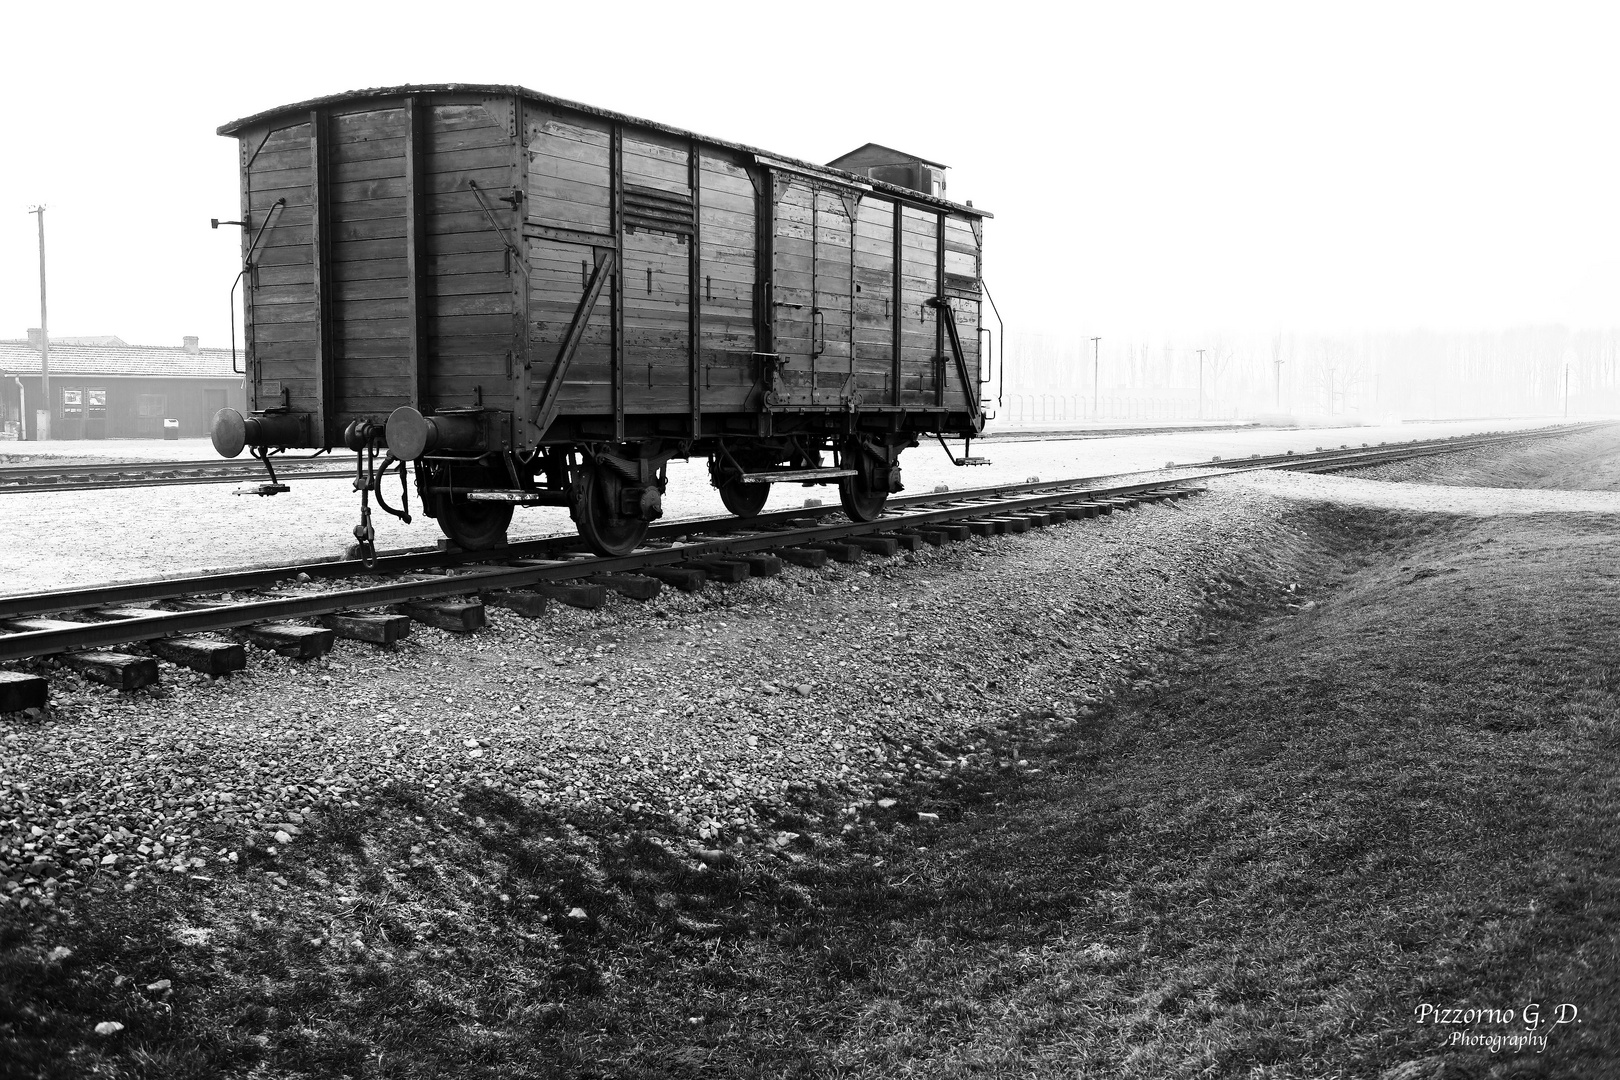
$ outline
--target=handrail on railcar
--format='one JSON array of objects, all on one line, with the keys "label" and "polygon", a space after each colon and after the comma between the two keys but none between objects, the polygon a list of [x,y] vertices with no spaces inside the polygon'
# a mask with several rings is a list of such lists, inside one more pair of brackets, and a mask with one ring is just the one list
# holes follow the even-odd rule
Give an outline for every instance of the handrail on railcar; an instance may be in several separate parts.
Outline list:
[{"label": "handrail on railcar", "polygon": [[[245,364],[238,370],[235,331],[235,292],[242,279],[252,268],[252,260],[258,245],[265,232],[278,213],[286,204],[286,198],[277,198],[266,214],[265,220],[251,242],[249,250],[244,259],[243,267],[234,280],[229,293],[232,363],[233,373],[246,375]],[[226,223],[248,227],[246,221]],[[218,219],[213,219],[214,229],[221,223]]]},{"label": "handrail on railcar", "polygon": [[998,380],[997,405],[998,411],[1002,406],[1004,386],[1004,353],[1005,333],[1004,322],[983,278],[981,276],[979,284],[986,298],[990,303],[993,313],[997,319],[999,328],[998,333],[1001,349],[997,361],[999,369]]}]

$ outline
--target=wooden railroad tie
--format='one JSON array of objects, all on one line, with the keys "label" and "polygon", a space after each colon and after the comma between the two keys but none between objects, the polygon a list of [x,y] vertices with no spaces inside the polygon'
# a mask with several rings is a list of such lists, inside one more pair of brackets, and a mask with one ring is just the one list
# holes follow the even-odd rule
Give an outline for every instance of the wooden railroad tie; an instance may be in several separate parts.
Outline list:
[{"label": "wooden railroad tie", "polygon": [[193,636],[154,639],[145,643],[152,653],[165,660],[201,673],[216,676],[245,669],[247,665],[245,649],[240,643],[209,637]]},{"label": "wooden railroad tie", "polygon": [[774,554],[762,553],[739,553],[728,557],[734,558],[747,564],[750,572],[753,576],[762,577],[775,576],[781,573],[783,560]]},{"label": "wooden railroad tie", "polygon": [[701,569],[665,565],[642,568],[638,572],[657,579],[684,592],[696,592],[701,590],[707,578],[707,574]]},{"label": "wooden railroad tie", "polygon": [[[250,644],[292,659],[311,659],[328,653],[336,641],[336,632],[330,629],[289,622],[264,622],[236,628],[232,632],[240,635]],[[179,600],[173,602],[180,610],[208,610],[234,606],[221,601],[191,600]]]},{"label": "wooden railroad tie", "polygon": [[860,561],[864,551],[857,545],[841,541],[822,541],[811,543],[810,547],[823,551],[831,560],[841,563],[854,563]]},{"label": "wooden railroad tie", "polygon": [[924,541],[918,533],[911,531],[874,534],[879,537],[893,540],[899,550],[914,551],[919,550]]},{"label": "wooden railroad tie", "polygon": [[532,587],[533,591],[568,606],[586,610],[597,610],[605,604],[607,589],[603,585],[577,582],[538,582]]},{"label": "wooden railroad tie", "polygon": [[799,566],[811,568],[820,568],[826,564],[829,557],[827,552],[819,548],[793,547],[775,549],[775,554],[783,561]]},{"label": "wooden railroad tie", "polygon": [[747,579],[751,573],[748,563],[736,559],[715,557],[691,559],[679,564],[677,568],[701,569],[710,579],[728,583],[736,583]]},{"label": "wooden railroad tie", "polygon": [[604,574],[594,575],[586,579],[588,583],[600,585],[628,598],[643,601],[654,599],[661,593],[663,582],[653,577],[637,573],[635,574]]},{"label": "wooden railroad tie", "polygon": [[[206,674],[218,675],[246,668],[245,652],[240,644],[210,637],[186,635],[169,638],[159,638],[144,643],[151,652],[164,659]],[[80,621],[38,618],[27,618],[6,622],[6,628],[22,631],[67,631],[86,628],[95,624]],[[144,617],[164,613],[155,609],[131,608],[98,609],[97,613],[112,619]],[[108,684],[124,689],[135,688],[126,684],[130,678],[140,678],[117,673]],[[110,670],[105,664],[83,671],[88,676],[102,682],[101,672]],[[158,681],[155,667],[150,682]],[[108,653],[109,656],[127,656],[122,653]]]},{"label": "wooden railroad tie", "polygon": [[40,676],[0,669],[0,713],[19,712],[28,709],[43,709],[48,703],[48,681]]},{"label": "wooden railroad tie", "polygon": [[869,552],[885,557],[891,557],[896,554],[899,549],[899,542],[895,537],[876,534],[849,536],[844,538],[846,542]]},{"label": "wooden railroad tie", "polygon": [[[217,676],[246,668],[246,654],[242,644],[211,636],[184,635],[175,637],[154,639],[145,643],[148,649],[161,658],[202,673]],[[94,614],[113,619],[132,619],[164,614],[160,609],[129,607],[106,607],[95,609]]]},{"label": "wooden railroad tie", "polygon": [[906,530],[895,535],[913,543],[911,550],[915,550],[923,544],[934,546],[941,546],[947,539],[943,532],[937,528],[929,527],[921,527],[916,529]]},{"label": "wooden railroad tie", "polygon": [[525,618],[538,618],[543,615],[549,603],[549,598],[541,593],[524,589],[484,591],[480,593],[480,598],[486,605],[512,611]]},{"label": "wooden railroad tie", "polygon": [[335,643],[336,633],[330,629],[291,623],[264,623],[241,628],[237,631],[253,645],[292,659],[311,659],[328,653]]},{"label": "wooden railroad tie", "polygon": [[159,682],[159,671],[155,658],[108,651],[91,651],[66,655],[61,658],[66,665],[87,678],[120,690],[134,690]]},{"label": "wooden railroad tie", "polygon": [[332,630],[338,637],[389,646],[409,635],[414,620],[408,615],[359,612],[344,612],[317,617],[322,626]]}]

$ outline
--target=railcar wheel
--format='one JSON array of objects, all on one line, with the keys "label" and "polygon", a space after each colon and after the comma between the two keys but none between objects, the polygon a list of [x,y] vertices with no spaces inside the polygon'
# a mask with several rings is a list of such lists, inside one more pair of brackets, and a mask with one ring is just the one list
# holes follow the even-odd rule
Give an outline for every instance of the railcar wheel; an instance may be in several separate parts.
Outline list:
[{"label": "railcar wheel", "polygon": [[733,480],[718,485],[717,489],[724,505],[729,512],[741,518],[750,519],[759,515],[768,499],[771,485],[767,483],[743,483]]},{"label": "railcar wheel", "polygon": [[886,491],[872,492],[861,487],[859,477],[840,479],[839,486],[840,502],[846,514],[854,521],[868,522],[876,519],[881,515],[888,496]]},{"label": "railcar wheel", "polygon": [[616,506],[620,488],[616,477],[609,475],[605,467],[588,463],[576,474],[571,509],[578,532],[592,552],[601,556],[618,556],[627,554],[639,547],[645,538],[649,525],[645,519],[623,515]]},{"label": "railcar wheel", "polygon": [[460,497],[440,496],[436,501],[435,516],[441,530],[451,540],[465,550],[482,550],[505,544],[507,531],[513,516],[514,508],[512,503],[475,501]]},{"label": "railcar wheel", "polygon": [[841,505],[846,515],[855,521],[865,522],[874,520],[880,516],[890,493],[888,470],[880,468],[879,460],[857,441],[851,440],[842,449],[841,462],[844,467],[856,470],[857,475],[840,479],[838,487]]}]

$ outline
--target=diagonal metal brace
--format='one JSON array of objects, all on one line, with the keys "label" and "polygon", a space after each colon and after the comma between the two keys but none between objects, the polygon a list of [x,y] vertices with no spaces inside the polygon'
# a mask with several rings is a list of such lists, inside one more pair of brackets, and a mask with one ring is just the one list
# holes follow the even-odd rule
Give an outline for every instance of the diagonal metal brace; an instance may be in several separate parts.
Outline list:
[{"label": "diagonal metal brace", "polygon": [[614,271],[616,256],[611,249],[598,249],[598,259],[581,300],[577,307],[533,416],[538,437],[543,437],[559,411],[560,392],[573,358],[582,339],[585,328],[604,288]]},{"label": "diagonal metal brace", "polygon": [[978,385],[968,371],[964,353],[954,315],[954,310],[945,296],[929,298],[925,303],[939,312],[947,331],[957,370],[969,408],[969,413],[977,428],[982,428],[983,416],[978,394]]}]

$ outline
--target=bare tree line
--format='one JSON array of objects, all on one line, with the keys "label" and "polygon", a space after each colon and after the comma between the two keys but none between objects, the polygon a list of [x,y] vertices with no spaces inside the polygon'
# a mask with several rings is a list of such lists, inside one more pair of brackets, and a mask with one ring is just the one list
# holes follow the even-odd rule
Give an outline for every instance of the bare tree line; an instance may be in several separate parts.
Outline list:
[{"label": "bare tree line", "polygon": [[[1564,411],[1566,376],[1571,413],[1620,413],[1620,328],[1572,330],[1561,326],[1534,326],[1487,332],[1414,331],[1338,335],[1213,333],[1197,339],[1103,338],[1097,367],[1103,416],[1134,401],[1192,401],[1209,416],[1289,414],[1357,417],[1366,419],[1551,414]],[[1008,337],[1006,382],[1008,393],[1066,395],[1091,402],[1093,357],[1089,335],[1064,336],[1014,333]]]}]

